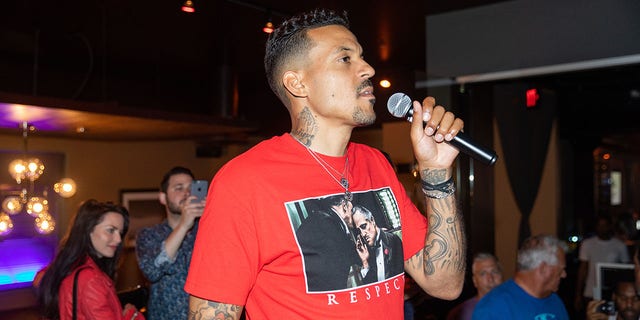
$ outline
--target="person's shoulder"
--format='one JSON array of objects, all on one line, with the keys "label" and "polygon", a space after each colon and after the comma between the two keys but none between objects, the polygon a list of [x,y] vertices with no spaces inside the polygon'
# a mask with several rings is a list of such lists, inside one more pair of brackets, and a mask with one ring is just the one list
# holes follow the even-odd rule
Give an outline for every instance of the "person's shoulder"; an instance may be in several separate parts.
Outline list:
[{"label": "person's shoulder", "polygon": [[391,231],[382,229],[382,235],[387,238],[389,238],[389,241],[401,241],[401,238],[395,233]]},{"label": "person's shoulder", "polygon": [[[219,172],[221,173],[238,170],[246,171],[256,167],[256,170],[261,170],[261,166],[269,164],[274,159],[280,159],[286,156],[287,152],[290,152],[292,144],[290,136],[286,135],[277,136],[258,142],[243,152],[237,155],[230,160],[226,162]],[[261,165],[257,166],[247,164],[254,164],[258,161]]]},{"label": "person's shoulder", "polygon": [[355,142],[349,142],[348,152],[350,156],[355,158],[358,163],[367,163],[370,165],[374,164],[377,166],[388,166],[391,170],[393,164],[391,158],[387,158],[388,155],[386,155],[379,149],[368,145]]},{"label": "person's shoulder", "polygon": [[599,239],[598,237],[594,235],[595,236],[590,236],[583,239],[581,243],[582,246],[586,245],[590,245],[599,241]]},{"label": "person's shoulder", "polygon": [[626,248],[626,246],[623,240],[617,237],[612,237],[611,239],[613,243],[614,243],[618,246],[622,246]]},{"label": "person's shoulder", "polygon": [[508,279],[499,285],[490,290],[489,292],[480,299],[478,303],[485,300],[489,301],[496,300],[503,300],[501,297],[511,291],[516,290],[518,286],[513,279]]},{"label": "person's shoulder", "polygon": [[135,238],[135,246],[138,250],[142,247],[146,247],[154,243],[158,243],[162,242],[165,238],[169,236],[172,230],[169,226],[166,219],[160,223],[142,228],[136,233]]},{"label": "person's shoulder", "polygon": [[68,281],[73,281],[77,273],[77,275],[79,284],[89,284],[92,286],[98,285],[102,286],[106,285],[107,286],[112,285],[112,281],[110,279],[98,266],[92,259],[88,258],[85,263],[80,266],[73,271],[65,280]]},{"label": "person's shoulder", "polygon": [[307,218],[303,221],[300,227],[306,227],[317,228],[324,225],[324,222],[328,222],[335,223],[340,218],[334,214],[330,212],[323,210],[312,210],[309,214]]},{"label": "person's shoulder", "polygon": [[371,154],[376,156],[377,157],[385,157],[381,150],[371,146],[364,144],[356,142],[351,141],[350,143],[349,141],[349,147],[350,151],[351,151],[358,154]]},{"label": "person's shoulder", "polygon": [[170,232],[170,228],[167,223],[166,219],[159,223],[149,226],[142,228],[138,231],[138,237],[142,237],[161,233],[168,228]]}]

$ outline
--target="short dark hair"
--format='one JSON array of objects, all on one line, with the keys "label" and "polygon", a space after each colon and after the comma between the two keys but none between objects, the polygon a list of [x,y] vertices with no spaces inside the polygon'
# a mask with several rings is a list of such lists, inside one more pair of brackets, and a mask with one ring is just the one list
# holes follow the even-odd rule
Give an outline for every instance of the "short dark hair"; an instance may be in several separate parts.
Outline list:
[{"label": "short dark hair", "polygon": [[286,62],[293,57],[298,56],[306,55],[313,44],[307,36],[308,30],[330,25],[339,25],[349,28],[349,23],[346,10],[339,14],[334,11],[326,9],[316,9],[311,11],[298,14],[286,20],[271,33],[267,41],[264,59],[264,63],[267,80],[272,90],[281,101],[288,105],[285,91],[280,81],[281,76]]},{"label": "short dark hair", "polygon": [[160,191],[164,193],[166,193],[168,188],[169,181],[172,176],[179,174],[185,174],[189,175],[192,179],[195,179],[195,177],[191,170],[187,168],[179,166],[176,166],[169,170],[163,177],[160,184]]},{"label": "short dark hair", "polygon": [[326,197],[327,198],[322,199],[323,204],[324,204],[328,207],[342,205],[347,201],[342,193],[337,195],[334,195]]}]

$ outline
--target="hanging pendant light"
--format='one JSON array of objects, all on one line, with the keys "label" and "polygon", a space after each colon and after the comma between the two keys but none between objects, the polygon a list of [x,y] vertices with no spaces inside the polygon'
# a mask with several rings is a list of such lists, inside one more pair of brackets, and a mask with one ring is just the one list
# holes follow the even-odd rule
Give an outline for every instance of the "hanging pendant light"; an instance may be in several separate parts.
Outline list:
[{"label": "hanging pendant light", "polygon": [[40,213],[35,220],[36,231],[41,234],[48,234],[55,230],[55,222],[52,216],[48,213]]},{"label": "hanging pendant light", "polygon": [[270,21],[268,21],[263,28],[263,32],[269,34],[273,32],[274,30],[274,26],[272,22]]},{"label": "hanging pendant light", "polygon": [[40,197],[31,197],[27,203],[26,208],[27,213],[32,216],[35,217],[42,213],[47,213],[48,211],[48,201],[46,198]]},{"label": "hanging pendant light", "polygon": [[[0,236],[4,236],[8,234],[12,231],[14,225],[10,215],[16,215],[23,211],[35,218],[34,225],[37,232],[41,234],[50,234],[55,228],[55,221],[53,217],[49,212],[49,203],[47,197],[47,186],[42,193],[36,193],[35,182],[45,173],[45,164],[39,159],[35,157],[29,157],[28,144],[28,134],[36,129],[31,125],[26,122],[22,122],[20,126],[22,130],[24,149],[21,157],[10,162],[8,169],[10,176],[15,180],[18,185],[17,190],[11,191],[9,195],[6,195],[2,201],[2,211],[0,211]],[[64,198],[68,198],[74,195],[77,189],[74,181],[69,178],[63,178],[56,183],[53,187],[57,194]]]},{"label": "hanging pendant light", "polygon": [[181,7],[181,10],[184,12],[189,13],[193,13],[195,12],[195,8],[192,0],[186,0]]},{"label": "hanging pendant light", "polygon": [[20,184],[26,177],[26,175],[27,165],[23,159],[16,159],[11,162],[10,163],[8,168],[9,172],[9,173],[14,180],[16,180],[16,183]]},{"label": "hanging pendant light", "polygon": [[10,217],[6,213],[2,212],[0,212],[0,236],[3,236],[8,234],[12,231],[13,227],[13,223]]},{"label": "hanging pendant light", "polygon": [[76,192],[76,185],[75,181],[69,178],[64,178],[57,182],[54,186],[54,191],[62,197],[64,198],[68,198],[73,196]]},{"label": "hanging pendant light", "polygon": [[14,196],[9,196],[4,199],[2,203],[2,209],[7,213],[10,215],[14,215],[18,213],[22,210],[22,202],[20,197]]}]

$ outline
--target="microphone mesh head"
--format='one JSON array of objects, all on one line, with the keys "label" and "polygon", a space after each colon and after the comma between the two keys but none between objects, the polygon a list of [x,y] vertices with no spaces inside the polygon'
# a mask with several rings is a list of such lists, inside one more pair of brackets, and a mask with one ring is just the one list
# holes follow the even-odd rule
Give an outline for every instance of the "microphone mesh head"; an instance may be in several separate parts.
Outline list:
[{"label": "microphone mesh head", "polygon": [[393,94],[388,100],[387,104],[388,110],[393,116],[400,118],[405,117],[405,116],[411,107],[412,102],[410,97],[403,93],[398,92]]}]

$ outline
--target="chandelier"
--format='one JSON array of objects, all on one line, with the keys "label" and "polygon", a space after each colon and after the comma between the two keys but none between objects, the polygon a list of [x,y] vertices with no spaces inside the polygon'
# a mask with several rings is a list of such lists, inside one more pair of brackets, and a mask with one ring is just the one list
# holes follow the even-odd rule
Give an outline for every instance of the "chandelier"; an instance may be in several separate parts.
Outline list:
[{"label": "chandelier", "polygon": [[[48,234],[55,230],[55,220],[49,212],[49,205],[46,188],[41,194],[36,194],[35,189],[35,182],[44,173],[45,167],[41,160],[35,157],[30,157],[28,151],[28,135],[30,131],[35,131],[35,127],[23,121],[21,125],[23,141],[23,156],[10,162],[8,170],[10,175],[17,182],[17,192],[8,194],[2,202],[2,211],[0,211],[0,236],[4,236],[10,233],[13,229],[13,223],[11,216],[24,212],[34,218],[35,230],[41,234]],[[65,198],[73,196],[76,191],[76,186],[74,180],[65,178],[54,184],[53,188],[56,193]]]}]

